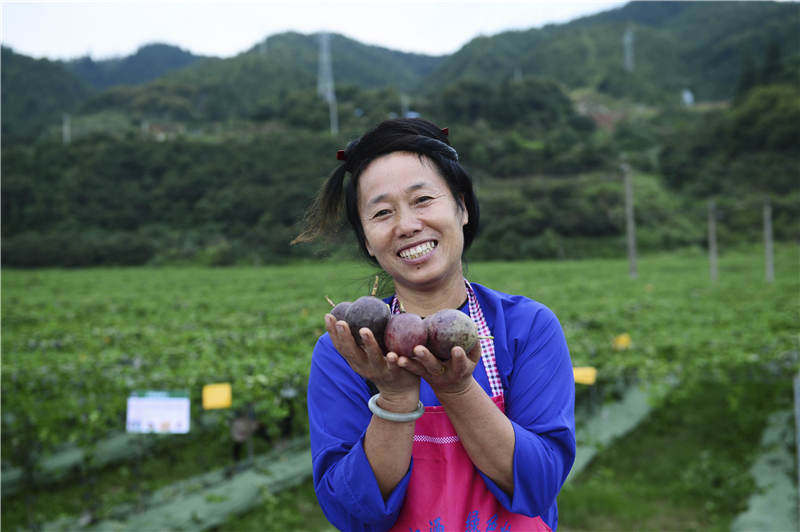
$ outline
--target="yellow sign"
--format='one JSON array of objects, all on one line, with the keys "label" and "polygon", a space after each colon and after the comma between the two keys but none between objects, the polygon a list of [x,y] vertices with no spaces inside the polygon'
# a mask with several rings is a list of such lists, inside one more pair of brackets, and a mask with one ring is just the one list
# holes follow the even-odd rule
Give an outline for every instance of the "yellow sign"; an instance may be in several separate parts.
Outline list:
[{"label": "yellow sign", "polygon": [[232,393],[230,383],[217,383],[204,386],[202,392],[202,405],[204,410],[230,408],[232,401]]},{"label": "yellow sign", "polygon": [[632,341],[631,337],[629,333],[624,333],[617,336],[613,339],[612,345],[615,350],[624,350],[632,348]]},{"label": "yellow sign", "polygon": [[593,367],[573,367],[574,379],[576,383],[582,384],[593,385],[596,380],[597,370]]}]

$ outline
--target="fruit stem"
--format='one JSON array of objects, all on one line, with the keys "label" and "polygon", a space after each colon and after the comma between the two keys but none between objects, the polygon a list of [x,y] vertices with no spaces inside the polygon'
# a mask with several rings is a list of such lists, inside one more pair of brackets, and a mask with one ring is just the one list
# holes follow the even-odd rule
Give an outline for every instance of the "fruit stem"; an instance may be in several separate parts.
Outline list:
[{"label": "fruit stem", "polygon": [[374,297],[377,291],[379,280],[379,276],[377,275],[376,274],[373,286],[370,295]]},{"label": "fruit stem", "polygon": [[335,307],[336,306],[330,298],[326,295],[327,296],[324,296],[326,300],[331,306],[331,307]]}]

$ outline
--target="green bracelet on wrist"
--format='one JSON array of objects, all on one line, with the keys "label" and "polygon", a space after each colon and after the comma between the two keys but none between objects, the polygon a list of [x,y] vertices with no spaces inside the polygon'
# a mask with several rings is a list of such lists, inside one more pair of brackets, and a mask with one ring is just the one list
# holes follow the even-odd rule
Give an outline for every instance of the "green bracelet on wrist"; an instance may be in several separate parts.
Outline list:
[{"label": "green bracelet on wrist", "polygon": [[424,414],[424,406],[422,402],[418,400],[418,405],[415,411],[406,413],[397,413],[388,411],[383,409],[377,405],[377,399],[380,395],[379,393],[372,396],[368,402],[368,406],[371,412],[378,417],[387,420],[395,422],[408,422],[416,420]]}]

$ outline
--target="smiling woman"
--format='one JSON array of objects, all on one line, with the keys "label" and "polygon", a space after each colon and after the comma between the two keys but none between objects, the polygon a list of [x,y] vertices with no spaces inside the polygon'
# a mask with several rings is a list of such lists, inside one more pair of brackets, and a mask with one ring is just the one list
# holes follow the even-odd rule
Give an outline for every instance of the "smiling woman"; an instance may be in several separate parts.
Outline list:
[{"label": "smiling woman", "polygon": [[561,326],[548,307],[524,297],[504,294],[465,280],[461,258],[477,233],[479,209],[471,182],[448,139],[448,132],[421,118],[385,121],[337,154],[344,163],[329,177],[307,215],[307,229],[294,242],[308,241],[325,234],[336,222],[343,207],[365,257],[377,264],[394,280],[395,294],[385,300],[394,313],[405,311],[428,317],[443,309],[457,309],[471,318],[482,338],[468,353],[456,346],[444,361],[419,344],[408,356],[382,350],[382,340],[365,327],[356,332],[363,342],[356,342],[345,321],[325,315],[327,333],[320,337],[314,349],[308,387],[308,401],[315,488],[320,505],[330,521],[341,530],[405,530],[458,528],[512,530],[555,530],[557,523],[556,497],[574,461],[574,387],[571,362]]},{"label": "smiling woman", "polygon": [[[401,151],[388,154],[373,161],[360,176],[358,188],[359,212],[364,233],[366,250],[393,279],[400,300],[409,303],[405,308],[411,311],[424,314],[425,310],[415,308],[414,291],[429,286],[435,289],[432,294],[453,295],[452,307],[463,301],[466,295],[462,279],[461,256],[464,246],[463,227],[469,220],[462,198],[456,199],[451,193],[446,182],[432,163],[414,153]],[[454,286],[442,287],[441,282],[449,282]]]}]

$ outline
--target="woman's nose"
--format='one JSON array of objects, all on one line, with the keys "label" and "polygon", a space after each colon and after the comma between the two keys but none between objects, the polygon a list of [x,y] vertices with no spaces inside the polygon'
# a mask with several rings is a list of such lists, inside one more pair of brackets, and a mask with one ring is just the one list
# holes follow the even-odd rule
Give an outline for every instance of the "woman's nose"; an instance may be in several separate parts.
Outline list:
[{"label": "woman's nose", "polygon": [[401,209],[398,214],[398,224],[397,228],[400,236],[409,236],[421,231],[423,224],[417,215],[410,209]]}]

